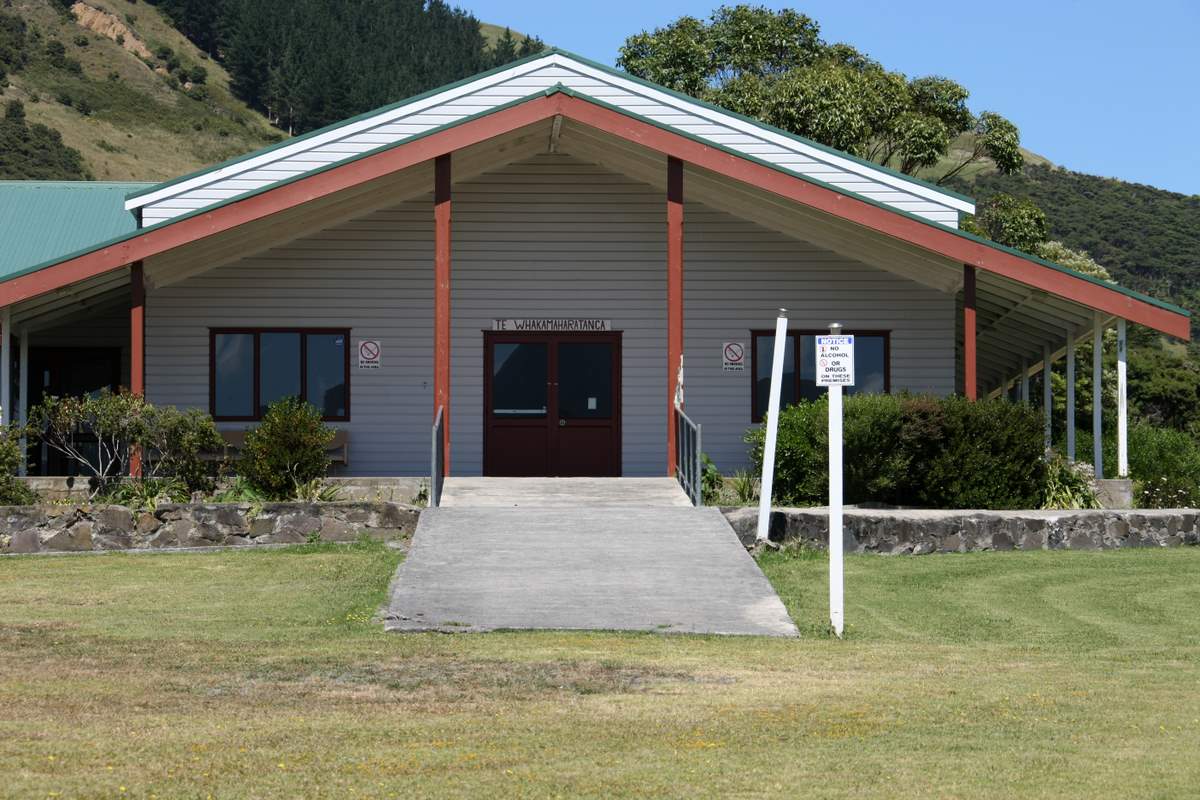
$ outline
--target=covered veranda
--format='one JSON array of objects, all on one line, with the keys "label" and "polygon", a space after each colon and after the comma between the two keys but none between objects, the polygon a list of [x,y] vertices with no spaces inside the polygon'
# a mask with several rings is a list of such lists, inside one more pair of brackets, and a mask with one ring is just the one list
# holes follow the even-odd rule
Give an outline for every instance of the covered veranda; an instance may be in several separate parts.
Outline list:
[{"label": "covered veranda", "polygon": [[[23,355],[48,323],[83,325],[99,311],[118,308],[128,311],[129,389],[145,393],[145,311],[156,290],[303,235],[432,192],[433,358],[431,419],[441,411],[445,474],[451,474],[454,455],[451,409],[451,344],[455,184],[537,153],[566,153],[646,183],[661,193],[665,212],[665,337],[661,344],[662,462],[667,475],[676,471],[675,404],[687,330],[685,292],[688,270],[683,238],[689,203],[702,204],[877,267],[960,300],[956,340],[958,387],[969,398],[995,394],[1062,359],[1073,376],[1075,343],[1117,326],[1119,375],[1123,377],[1125,329],[1129,321],[1182,338],[1189,336],[1187,312],[752,159],[572,91],[555,89],[479,116],[180,216],[61,259],[13,274],[0,284],[4,330],[0,402],[5,420],[26,414],[28,365]],[[1125,385],[1118,379],[1120,453],[1125,453]],[[1067,441],[1073,443],[1073,391],[1068,392]],[[1099,346],[1093,363],[1095,392],[1101,391]],[[15,387],[10,370],[16,363],[19,377]],[[1095,402],[1097,431],[1101,405]],[[1117,472],[1127,471],[1120,457]]]}]

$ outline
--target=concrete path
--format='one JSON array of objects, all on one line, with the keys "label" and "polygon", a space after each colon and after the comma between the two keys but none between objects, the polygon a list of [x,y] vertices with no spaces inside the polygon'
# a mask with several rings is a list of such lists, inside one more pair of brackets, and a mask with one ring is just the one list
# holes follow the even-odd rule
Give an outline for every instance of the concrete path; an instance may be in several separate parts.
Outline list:
[{"label": "concrete path", "polygon": [[656,506],[661,507],[691,507],[691,502],[675,479],[668,477],[630,478],[538,478],[450,477],[444,483],[441,504],[442,508],[463,507],[526,507],[549,508]]},{"label": "concrete path", "polygon": [[635,506],[562,504],[565,507],[498,507],[494,506],[437,508],[423,511],[409,554],[394,579],[385,627],[395,631],[482,631],[498,629],[581,629],[793,636],[798,634],[777,595],[717,509],[644,505]]}]

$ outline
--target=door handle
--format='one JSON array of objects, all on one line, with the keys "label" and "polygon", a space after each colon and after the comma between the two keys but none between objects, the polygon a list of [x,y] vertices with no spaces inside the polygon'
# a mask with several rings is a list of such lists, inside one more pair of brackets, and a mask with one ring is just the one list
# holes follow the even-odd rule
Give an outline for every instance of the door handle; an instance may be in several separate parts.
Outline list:
[{"label": "door handle", "polygon": [[564,418],[560,418],[558,423],[560,427],[565,427],[566,425],[566,421]]}]

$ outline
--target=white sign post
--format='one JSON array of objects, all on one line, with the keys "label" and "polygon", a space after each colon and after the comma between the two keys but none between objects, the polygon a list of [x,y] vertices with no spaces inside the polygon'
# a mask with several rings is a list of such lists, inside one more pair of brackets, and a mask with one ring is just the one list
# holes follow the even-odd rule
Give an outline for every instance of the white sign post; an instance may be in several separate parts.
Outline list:
[{"label": "white sign post", "polygon": [[772,494],[772,486],[777,434],[781,384],[787,336],[787,324],[786,309],[781,308],[777,320],[774,345],[769,399],[766,419],[766,432],[764,444],[762,472],[760,484],[760,497],[756,536],[756,540],[761,543],[767,541]]},{"label": "white sign post", "polygon": [[829,601],[830,623],[836,635],[841,638],[844,629],[843,574],[843,386],[852,386],[854,382],[854,336],[841,334],[842,325],[835,323],[830,325],[830,336],[815,336],[816,385],[828,387],[829,507]]}]

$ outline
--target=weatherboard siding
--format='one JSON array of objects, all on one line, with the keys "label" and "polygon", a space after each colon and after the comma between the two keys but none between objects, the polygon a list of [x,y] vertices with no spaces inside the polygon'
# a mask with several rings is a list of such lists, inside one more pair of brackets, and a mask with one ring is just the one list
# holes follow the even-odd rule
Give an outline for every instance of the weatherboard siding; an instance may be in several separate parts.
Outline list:
[{"label": "weatherboard siding", "polygon": [[[567,156],[543,155],[453,186],[451,456],[454,474],[475,475],[482,471],[483,334],[496,318],[578,317],[608,319],[622,335],[622,453],[624,475],[662,475],[666,464],[665,196],[651,187]],[[351,363],[352,422],[338,425],[350,430],[350,474],[425,474],[428,470],[432,393],[432,203],[426,198],[382,211],[151,293],[147,307],[147,387],[152,401],[208,408],[208,327],[242,326],[350,327],[352,342],[375,337],[383,343],[382,370],[360,370]],[[892,329],[892,388],[945,393],[954,390],[953,297],[685,200],[685,391],[689,414],[704,425],[705,448],[725,472],[745,465],[744,431],[750,426],[750,372],[723,373],[719,349],[724,341],[749,341],[750,329],[771,327],[778,306],[787,305],[797,328],[825,326],[833,315],[849,326]]]},{"label": "weatherboard siding", "polygon": [[394,144],[547,89],[559,84],[662,124],[842,189],[951,227],[957,227],[959,211],[949,199],[897,177],[781,135],[776,134],[629,79],[554,54],[400,108],[394,108],[285,147],[225,167],[152,195],[153,201],[141,204],[143,224],[147,226],[319,169],[379,147]]},{"label": "weatherboard siding", "polygon": [[[428,474],[432,394],[433,224],[431,197],[368,215],[148,294],[147,305],[146,368],[147,395],[152,402],[209,409],[209,327],[349,327],[352,347],[361,339],[380,339],[383,349],[381,370],[358,369],[355,351],[351,351],[351,422],[334,424],[349,431],[350,475]],[[243,429],[247,423],[219,423],[222,429]]]}]

